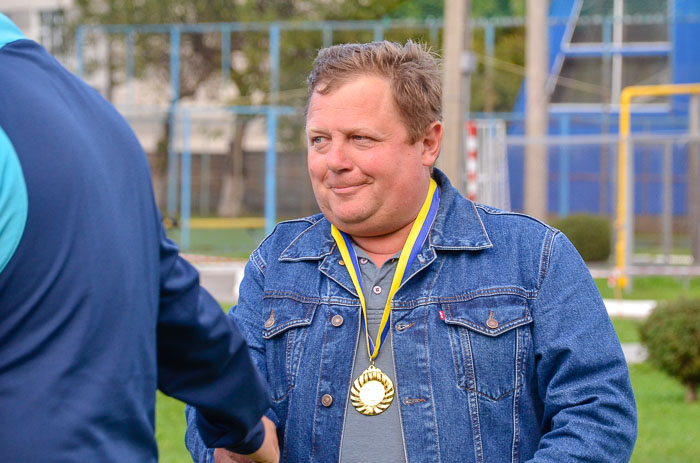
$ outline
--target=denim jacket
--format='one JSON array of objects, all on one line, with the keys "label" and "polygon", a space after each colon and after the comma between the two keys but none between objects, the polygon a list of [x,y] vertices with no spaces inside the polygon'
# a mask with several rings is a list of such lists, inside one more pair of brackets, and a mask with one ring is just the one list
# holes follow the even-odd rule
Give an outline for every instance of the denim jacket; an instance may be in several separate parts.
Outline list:
[{"label": "denim jacket", "polygon": [[[618,340],[594,281],[573,245],[561,232],[525,215],[503,211],[472,203],[460,195],[437,169],[434,175],[441,189],[441,202],[431,232],[391,304],[391,333],[396,374],[394,406],[399,406],[406,455],[410,462],[628,462],[636,437],[636,408],[626,363]],[[360,301],[330,231],[330,223],[321,215],[281,223],[251,256],[240,289],[240,301],[229,313],[247,338],[253,359],[270,385],[274,404],[268,415],[277,423],[284,462],[330,462],[338,460],[353,363],[361,326]],[[211,448],[207,451],[198,436],[192,410],[188,410],[187,444],[196,462],[213,461]]]}]

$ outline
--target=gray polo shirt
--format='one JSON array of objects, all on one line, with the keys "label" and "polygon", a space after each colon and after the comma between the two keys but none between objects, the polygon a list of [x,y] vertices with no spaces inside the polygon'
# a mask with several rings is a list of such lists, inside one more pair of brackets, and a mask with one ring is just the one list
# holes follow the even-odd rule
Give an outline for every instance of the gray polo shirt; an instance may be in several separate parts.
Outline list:
[{"label": "gray polo shirt", "polygon": [[[345,420],[341,444],[340,463],[355,463],[359,461],[406,462],[399,412],[398,393],[396,386],[391,333],[389,333],[375,361],[375,365],[394,382],[395,394],[393,402],[383,413],[373,416],[366,416],[356,411],[348,397],[346,401]],[[400,253],[387,260],[379,270],[366,253],[353,243],[353,247],[358,258],[361,275],[363,292],[366,304],[368,328],[372,341],[376,338]],[[363,328],[361,330],[352,374],[353,382],[369,365],[369,357]]]}]

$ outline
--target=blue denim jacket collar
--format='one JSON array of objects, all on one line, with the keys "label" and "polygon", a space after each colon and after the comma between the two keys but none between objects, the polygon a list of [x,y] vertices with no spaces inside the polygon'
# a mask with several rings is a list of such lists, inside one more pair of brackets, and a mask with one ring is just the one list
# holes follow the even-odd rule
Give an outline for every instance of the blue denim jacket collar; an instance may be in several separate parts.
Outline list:
[{"label": "blue denim jacket collar", "polygon": [[[471,201],[465,199],[453,188],[448,179],[441,171],[435,169],[433,175],[440,188],[441,197],[438,212],[429,236],[429,247],[434,249],[455,250],[479,250],[493,247],[482,221],[477,212],[476,207]],[[280,254],[279,261],[317,260],[333,254],[336,244],[331,235],[331,224],[326,218],[319,214],[308,219],[313,224],[305,230]],[[422,254],[425,260],[432,260],[430,254],[434,251],[424,248]],[[460,200],[469,202],[470,207],[461,207]]]}]

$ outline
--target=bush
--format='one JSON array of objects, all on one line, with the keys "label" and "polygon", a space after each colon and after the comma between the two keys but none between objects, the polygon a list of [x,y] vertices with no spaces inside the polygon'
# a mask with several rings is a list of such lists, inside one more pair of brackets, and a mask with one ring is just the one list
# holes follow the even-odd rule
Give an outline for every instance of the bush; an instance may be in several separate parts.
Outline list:
[{"label": "bush", "polygon": [[681,381],[686,386],[686,401],[691,402],[697,400],[697,390],[700,383],[700,299],[681,299],[659,305],[650,315],[640,328],[641,339],[647,348],[650,362],[658,368]]},{"label": "bush", "polygon": [[563,232],[571,241],[586,262],[606,261],[611,253],[611,236],[612,232],[610,222],[607,218],[603,217],[584,214],[575,214],[552,222],[552,226]]}]

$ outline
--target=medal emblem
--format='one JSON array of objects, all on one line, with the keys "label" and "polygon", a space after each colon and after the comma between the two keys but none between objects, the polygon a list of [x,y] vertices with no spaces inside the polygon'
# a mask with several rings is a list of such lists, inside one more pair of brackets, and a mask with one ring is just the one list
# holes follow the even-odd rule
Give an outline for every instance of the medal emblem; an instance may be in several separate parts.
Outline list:
[{"label": "medal emblem", "polygon": [[354,382],[351,389],[351,401],[356,410],[362,414],[371,416],[380,414],[388,408],[393,400],[394,394],[394,388],[391,379],[380,370],[371,364]]}]

